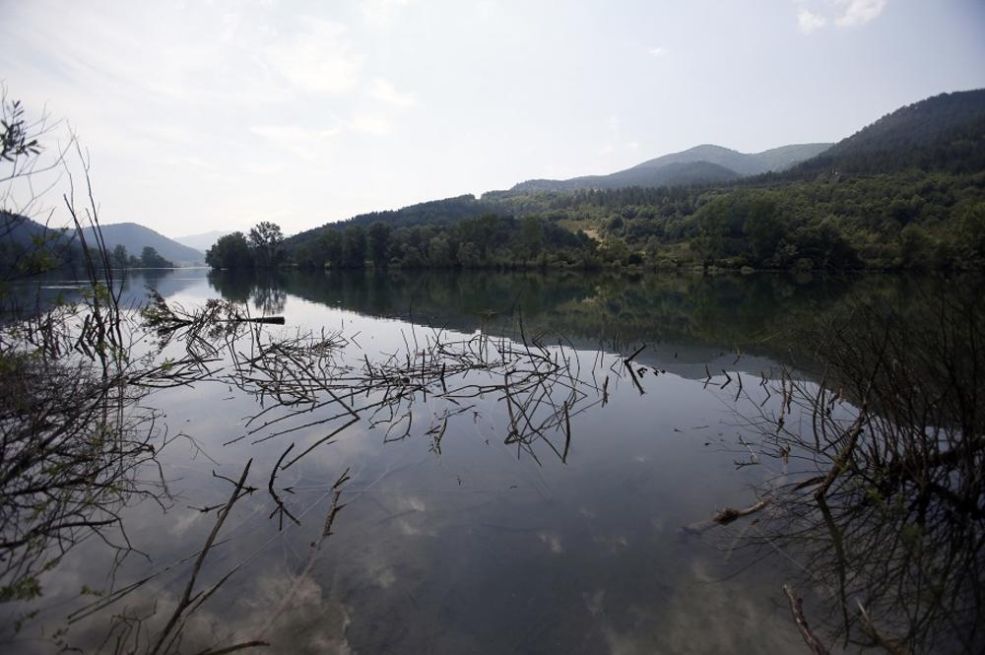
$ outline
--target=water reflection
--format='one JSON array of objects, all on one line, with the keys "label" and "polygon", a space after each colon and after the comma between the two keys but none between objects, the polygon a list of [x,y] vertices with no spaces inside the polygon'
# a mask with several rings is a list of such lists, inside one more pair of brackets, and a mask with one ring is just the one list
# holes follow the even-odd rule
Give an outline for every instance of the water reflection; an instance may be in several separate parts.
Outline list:
[{"label": "water reflection", "polygon": [[[816,358],[825,365],[825,379],[812,383],[789,375],[762,385],[755,395],[737,396],[736,410],[753,435],[741,444],[754,449],[766,461],[776,461],[777,477],[759,489],[760,501],[748,510],[719,517],[720,523],[738,519],[741,533],[772,557],[778,551],[798,563],[800,587],[821,601],[816,616],[843,646],[876,648],[890,653],[911,652],[957,653],[980,652],[985,642],[981,624],[985,528],[985,415],[979,398],[985,382],[985,313],[978,308],[979,290],[974,280],[944,296],[928,296],[923,288],[908,303],[848,304],[809,332],[816,335]],[[745,524],[739,514],[757,517]]]},{"label": "water reflection", "polygon": [[[156,280],[168,302],[195,309],[216,295],[252,306],[248,316],[284,314],[286,327],[244,324],[245,329],[198,332],[211,343],[207,377],[154,395],[154,407],[174,430],[190,437],[155,454],[170,493],[166,513],[140,502],[124,518],[141,556],[126,559],[107,580],[107,550],[93,540],[80,544],[42,579],[46,602],[13,643],[16,651],[47,652],[64,646],[94,652],[107,637],[121,649],[151,653],[164,635],[182,635],[161,652],[195,652],[264,640],[274,652],[769,652],[795,652],[804,647],[786,607],[776,612],[782,583],[793,581],[802,593],[839,586],[838,542],[853,552],[880,553],[883,540],[899,533],[910,554],[961,533],[953,561],[980,562],[981,531],[955,531],[952,523],[879,513],[917,492],[861,485],[853,467],[827,497],[827,515],[803,487],[750,518],[733,522],[724,557],[711,530],[700,540],[681,536],[679,527],[780,486],[780,473],[795,484],[841,451],[838,439],[807,461],[794,446],[812,423],[787,417],[777,439],[775,423],[795,381],[807,394],[834,388],[846,402],[830,418],[842,426],[866,396],[848,385],[854,355],[837,362],[820,345],[817,329],[853,306],[905,305],[948,288],[935,280],[663,276],[631,280],[604,276],[285,273],[250,277],[196,273]],[[871,567],[910,572],[890,557],[870,557],[841,592],[806,606],[830,646],[890,645],[901,639],[914,652],[946,644],[937,631],[905,631],[895,617],[920,604],[894,601]],[[883,639],[866,638],[862,616],[853,609],[849,642],[832,640],[847,631],[820,611],[832,607],[836,617],[859,598]],[[967,625],[954,602],[941,612],[921,612],[922,625]],[[975,568],[956,597],[966,611],[981,579]],[[945,388],[912,378],[909,387],[933,391],[925,407],[938,407]],[[756,435],[760,465],[736,467],[736,446],[745,458]],[[190,340],[168,338],[162,357],[179,358]],[[757,564],[764,554],[739,547],[752,536],[771,550],[766,565]],[[890,393],[869,403],[872,421],[884,416]],[[974,652],[981,638],[972,630],[953,649]],[[814,575],[802,581],[786,554],[808,563]],[[5,616],[24,616],[39,605],[6,605]],[[901,345],[933,355],[940,340]],[[958,578],[943,564],[933,565],[945,587]],[[961,466],[981,471],[981,455],[975,450]],[[856,334],[848,340],[864,352],[879,350]],[[249,460],[252,464],[239,494],[231,489]],[[926,326],[932,317],[906,314],[905,319]],[[776,377],[782,365],[795,366],[796,375]],[[892,390],[898,374],[880,379]],[[966,469],[949,469],[936,484]],[[952,333],[947,343],[969,341]]]},{"label": "water reflection", "polygon": [[560,336],[583,349],[603,348],[629,354],[643,342],[649,346],[638,356],[641,363],[691,378],[704,378],[710,372],[732,367],[756,375],[774,362],[793,363],[806,369],[816,368],[813,339],[801,327],[812,326],[847,305],[898,306],[918,297],[936,297],[963,286],[981,288],[981,280],[975,276],[954,280],[898,276],[724,275],[669,274],[634,277],[601,274],[561,273],[534,274],[526,273],[411,272],[291,271],[260,278],[221,271],[208,274],[211,287],[231,300],[244,300],[274,287],[295,298],[368,316],[400,319],[419,324],[468,333],[483,330],[518,338],[517,326],[522,322],[529,336],[548,335],[555,340]]}]

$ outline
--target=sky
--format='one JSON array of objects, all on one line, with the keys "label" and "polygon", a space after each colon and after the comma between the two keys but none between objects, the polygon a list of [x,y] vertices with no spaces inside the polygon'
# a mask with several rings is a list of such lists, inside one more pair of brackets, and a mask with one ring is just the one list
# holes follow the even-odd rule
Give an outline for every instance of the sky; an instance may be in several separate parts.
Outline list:
[{"label": "sky", "polygon": [[172,237],[214,230],[244,229],[261,220],[275,220],[288,234],[364,212],[396,208],[421,201],[507,188],[524,179],[614,172],[654,157],[709,142],[749,153],[791,143],[837,141],[898,107],[943,92],[985,87],[985,3],[980,0],[454,0],[330,0],[95,1],[0,0],[0,82],[33,113],[45,111],[71,126],[89,154],[92,181],[102,223],[136,221]]}]

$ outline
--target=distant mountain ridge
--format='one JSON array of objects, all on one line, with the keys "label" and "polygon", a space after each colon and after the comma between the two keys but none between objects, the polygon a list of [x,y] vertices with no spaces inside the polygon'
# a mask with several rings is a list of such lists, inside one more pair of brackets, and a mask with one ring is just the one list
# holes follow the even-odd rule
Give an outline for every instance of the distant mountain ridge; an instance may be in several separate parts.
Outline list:
[{"label": "distant mountain ridge", "polygon": [[388,225],[392,228],[447,224],[488,214],[505,215],[508,211],[495,203],[480,199],[470,194],[449,198],[423,202],[397,209],[363,214],[341,221],[329,223],[300,232],[286,239],[284,245],[290,253],[301,245],[312,242],[328,230],[344,229],[350,226],[369,227],[372,223],[379,222]]},{"label": "distant mountain ridge", "polygon": [[985,88],[937,95],[897,109],[842,140],[823,153],[790,169],[788,176],[814,175],[823,172],[877,174],[915,168],[926,170],[940,170],[955,173],[974,172],[985,168]]},{"label": "distant mountain ridge", "polygon": [[222,237],[232,233],[232,230],[214,230],[206,232],[176,237],[172,239],[178,243],[203,253],[209,249]]},{"label": "distant mountain ridge", "polygon": [[791,144],[757,153],[743,153],[717,145],[705,144],[645,161],[628,169],[605,175],[584,176],[563,180],[538,179],[525,181],[513,186],[510,192],[549,191],[565,191],[583,189],[610,189],[634,186],[655,187],[695,184],[721,183],[772,171],[779,172],[818,155],[831,147],[830,143]]},{"label": "distant mountain ridge", "polygon": [[[107,249],[111,251],[118,245],[123,245],[129,254],[139,257],[144,247],[153,247],[159,255],[179,266],[186,265],[198,265],[204,263],[204,255],[201,251],[188,247],[149,228],[132,222],[111,224],[104,224],[99,227]],[[85,228],[84,233],[88,241],[93,233],[92,228]]]}]

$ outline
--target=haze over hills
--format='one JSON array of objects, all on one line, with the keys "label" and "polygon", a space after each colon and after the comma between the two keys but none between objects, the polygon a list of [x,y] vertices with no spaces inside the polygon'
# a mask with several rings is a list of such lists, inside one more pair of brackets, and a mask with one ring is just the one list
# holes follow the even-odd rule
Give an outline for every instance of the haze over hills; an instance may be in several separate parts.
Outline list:
[{"label": "haze over hills", "polygon": [[183,245],[204,253],[210,248],[222,237],[232,233],[234,231],[226,230],[215,230],[207,232],[176,237],[173,240]]},{"label": "haze over hills", "polygon": [[816,156],[831,147],[831,143],[813,143],[783,146],[758,153],[747,154],[712,144],[700,145],[681,152],[669,154],[649,160],[625,170],[606,175],[583,176],[565,180],[536,179],[522,182],[511,188],[510,192],[549,191],[562,191],[582,189],[607,189],[633,186],[654,187],[728,182],[743,177],[756,175],[772,171],[777,172],[783,171],[801,162]]},{"label": "haze over hills", "polygon": [[302,267],[362,268],[370,258],[375,266],[497,268],[540,266],[589,269],[608,266],[710,266],[772,269],[985,270],[985,90],[938,95],[902,108],[832,146],[806,143],[748,155],[709,144],[658,158],[610,175],[559,181],[530,181],[507,190],[422,203],[393,211],[366,214],[296,234],[286,241],[287,259]]},{"label": "haze over hills", "polygon": [[[101,233],[108,249],[112,250],[118,245],[123,245],[129,254],[139,257],[144,247],[153,247],[159,255],[179,266],[196,265],[204,263],[204,254],[200,251],[177,242],[151,229],[136,223],[127,222],[123,223],[101,225]],[[88,240],[92,236],[92,228],[86,228],[85,233]]]}]

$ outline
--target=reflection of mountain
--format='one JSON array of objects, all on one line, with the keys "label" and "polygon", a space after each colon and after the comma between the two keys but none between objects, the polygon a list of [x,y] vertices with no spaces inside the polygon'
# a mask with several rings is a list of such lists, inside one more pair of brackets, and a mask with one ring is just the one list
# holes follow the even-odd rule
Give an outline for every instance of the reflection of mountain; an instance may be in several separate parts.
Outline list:
[{"label": "reflection of mountain", "polygon": [[724,367],[757,374],[770,362],[753,357],[805,365],[811,351],[811,343],[799,343],[796,335],[843,306],[859,300],[900,303],[917,290],[936,283],[897,277],[870,276],[863,278],[832,277],[803,279],[778,275],[734,276],[656,275],[634,279],[606,275],[526,274],[322,272],[318,273],[289,272],[261,280],[222,272],[210,274],[210,282],[227,298],[241,301],[274,287],[307,300],[372,316],[398,317],[420,324],[469,332],[479,329],[514,335],[520,318],[529,339],[545,334],[545,341],[555,341],[560,334],[584,348],[604,347],[629,352],[643,342],[649,344],[638,361],[691,378],[704,377],[707,363],[713,372]]},{"label": "reflection of mountain", "polygon": [[[8,287],[1,309],[4,316],[29,316],[47,310],[56,302],[75,302],[81,299],[81,293],[90,287],[90,282],[80,273],[53,273],[30,279]],[[128,308],[141,306],[146,302],[148,289],[154,289],[167,298],[201,282],[202,276],[199,271],[184,271],[180,269],[148,269],[136,271],[115,271],[114,286],[120,290],[119,301],[121,307]]]}]

